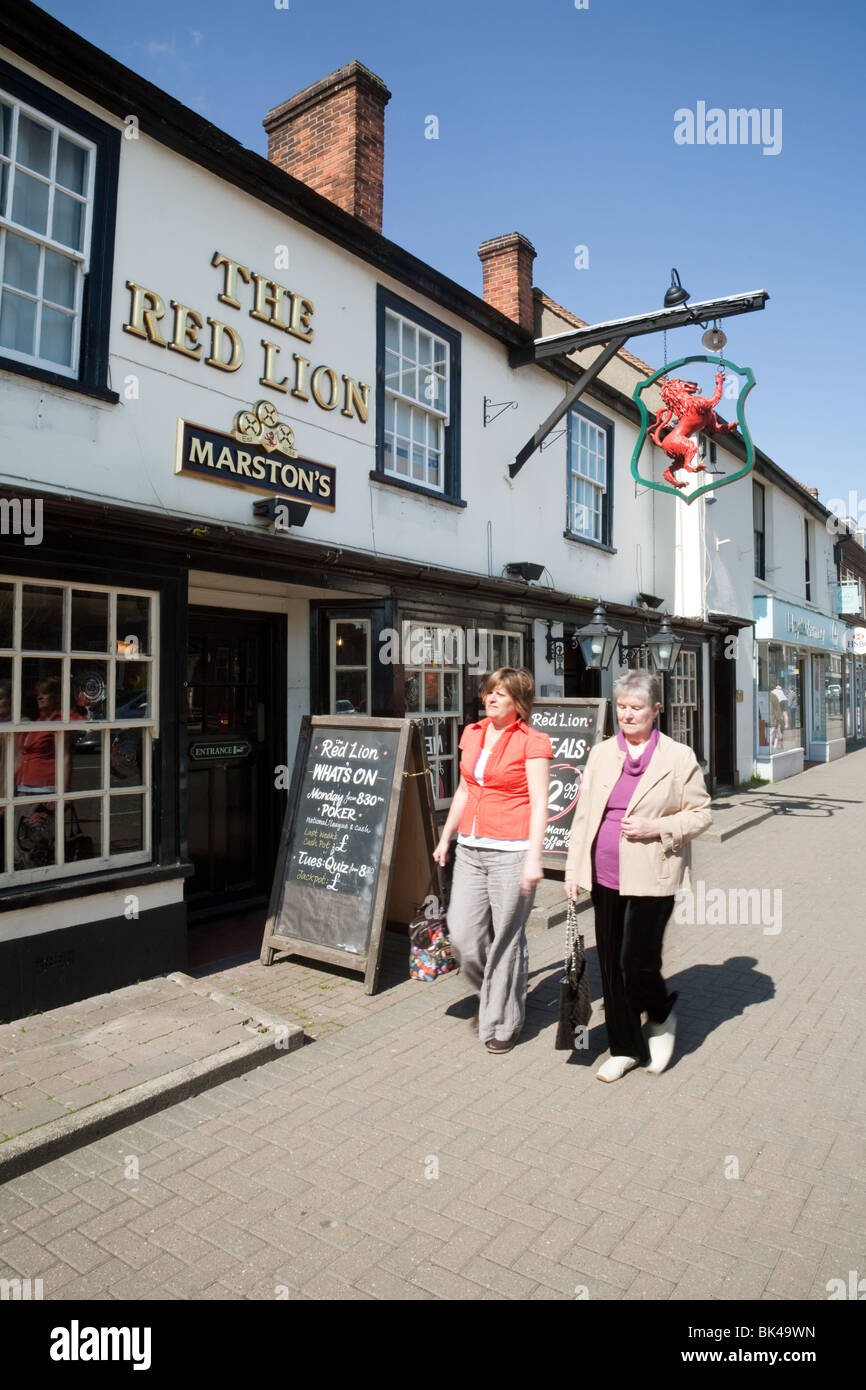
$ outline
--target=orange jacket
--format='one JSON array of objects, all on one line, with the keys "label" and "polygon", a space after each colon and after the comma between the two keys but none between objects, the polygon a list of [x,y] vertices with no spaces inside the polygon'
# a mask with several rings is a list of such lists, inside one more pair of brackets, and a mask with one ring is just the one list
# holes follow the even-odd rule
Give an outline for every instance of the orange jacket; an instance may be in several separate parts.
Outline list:
[{"label": "orange jacket", "polygon": [[495,839],[528,839],[531,811],[525,763],[528,758],[553,757],[553,749],[549,737],[519,718],[504,730],[496,742],[485,766],[482,786],[474,778],[474,768],[483,745],[488,719],[471,724],[464,729],[459,745],[462,755],[459,771],[469,792],[457,833]]}]

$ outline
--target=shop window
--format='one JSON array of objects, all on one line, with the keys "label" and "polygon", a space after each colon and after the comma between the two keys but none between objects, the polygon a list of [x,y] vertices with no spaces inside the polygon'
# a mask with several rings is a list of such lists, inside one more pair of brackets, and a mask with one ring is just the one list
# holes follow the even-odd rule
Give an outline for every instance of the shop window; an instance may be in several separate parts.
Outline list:
[{"label": "shop window", "polygon": [[802,711],[803,707],[803,658],[797,648],[779,644],[758,643],[758,739],[760,748],[770,754],[803,747]]},{"label": "shop window", "polygon": [[567,533],[572,538],[604,544],[611,544],[613,423],[582,404],[570,412],[568,419],[568,466]]},{"label": "shop window", "polygon": [[374,476],[453,501],[459,501],[459,443],[460,335],[414,306],[380,287],[378,301],[377,360],[377,464]]},{"label": "shop window", "polygon": [[816,741],[828,741],[844,737],[844,722],[842,708],[842,678],[841,655],[812,653],[812,739]]},{"label": "shop window", "polygon": [[342,715],[370,715],[370,664],[371,622],[367,619],[339,619],[330,620],[330,713]]},{"label": "shop window", "polygon": [[461,628],[428,625],[411,622],[407,624],[408,640],[404,647],[404,695],[406,716],[420,721],[431,772],[436,807],[445,805],[455,793],[459,779],[458,739],[462,720],[463,632]]},{"label": "shop window", "polygon": [[108,303],[110,291],[120,133],[5,64],[0,62],[0,366],[49,380],[77,381],[86,388],[106,391],[108,352]]},{"label": "shop window", "polygon": [[157,733],[156,596],[140,592],[1,577],[0,582],[0,884],[36,882],[150,859],[151,744]]}]

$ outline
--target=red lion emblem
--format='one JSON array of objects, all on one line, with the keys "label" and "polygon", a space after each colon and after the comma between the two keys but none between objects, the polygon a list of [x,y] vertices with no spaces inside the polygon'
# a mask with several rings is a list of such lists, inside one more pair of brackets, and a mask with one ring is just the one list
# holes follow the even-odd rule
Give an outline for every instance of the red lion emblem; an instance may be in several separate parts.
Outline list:
[{"label": "red lion emblem", "polygon": [[[714,408],[721,400],[725,371],[716,371],[716,388],[711,398],[699,397],[697,383],[685,381],[677,378],[663,379],[660,389],[663,406],[656,414],[649,436],[667,455],[671,462],[662,477],[677,488],[685,487],[687,480],[674,477],[674,470],[683,469],[691,473],[705,469],[703,462],[693,463],[699,447],[692,436],[702,431],[709,435],[734,431],[738,425],[719,421]],[[674,416],[678,417],[677,422],[662,439],[660,434]]]}]

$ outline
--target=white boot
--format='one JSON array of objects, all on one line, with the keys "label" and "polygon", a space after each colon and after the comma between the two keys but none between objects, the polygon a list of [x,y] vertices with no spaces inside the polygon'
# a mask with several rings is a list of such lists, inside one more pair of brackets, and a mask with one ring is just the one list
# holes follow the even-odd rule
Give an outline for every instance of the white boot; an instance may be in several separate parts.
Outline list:
[{"label": "white boot", "polygon": [[676,1035],[676,1019],[673,1009],[663,1023],[649,1025],[648,1043],[650,1054],[650,1063],[645,1069],[652,1074],[657,1075],[663,1072],[670,1062],[673,1055]]},{"label": "white boot", "polygon": [[607,1062],[602,1065],[596,1074],[596,1078],[604,1082],[612,1082],[622,1078],[626,1072],[638,1066],[637,1059],[627,1056],[611,1056]]}]

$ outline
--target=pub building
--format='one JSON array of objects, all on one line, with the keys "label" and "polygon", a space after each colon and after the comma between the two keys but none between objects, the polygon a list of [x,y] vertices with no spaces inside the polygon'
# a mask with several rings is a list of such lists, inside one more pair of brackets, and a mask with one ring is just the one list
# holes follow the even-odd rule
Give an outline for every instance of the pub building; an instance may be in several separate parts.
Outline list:
[{"label": "pub building", "polygon": [[[464,288],[382,236],[385,83],[355,60],[267,113],[268,157],[252,152],[33,6],[22,2],[0,19],[0,1017],[8,1019],[231,953],[238,945],[222,928],[247,921],[256,946],[269,893],[300,722],[307,713],[409,717],[422,721],[438,813],[443,817],[457,782],[460,727],[479,715],[479,677],[502,664],[529,666],[542,695],[609,695],[618,667],[588,671],[571,639],[601,601],[623,637],[617,661],[647,665],[646,646],[666,610],[683,649],[666,683],[662,728],[693,744],[712,785],[748,777],[752,760],[751,652],[726,659],[722,644],[751,621],[748,596],[721,562],[709,586],[677,500],[635,487],[628,468],[640,418],[630,395],[647,366],[624,351],[608,365],[560,430],[511,482],[506,465],[580,372],[580,354],[512,368],[508,352],[577,320],[532,285],[533,245],[518,232],[482,244],[483,298]],[[720,499],[717,510],[741,546],[751,542],[742,507]]]}]

